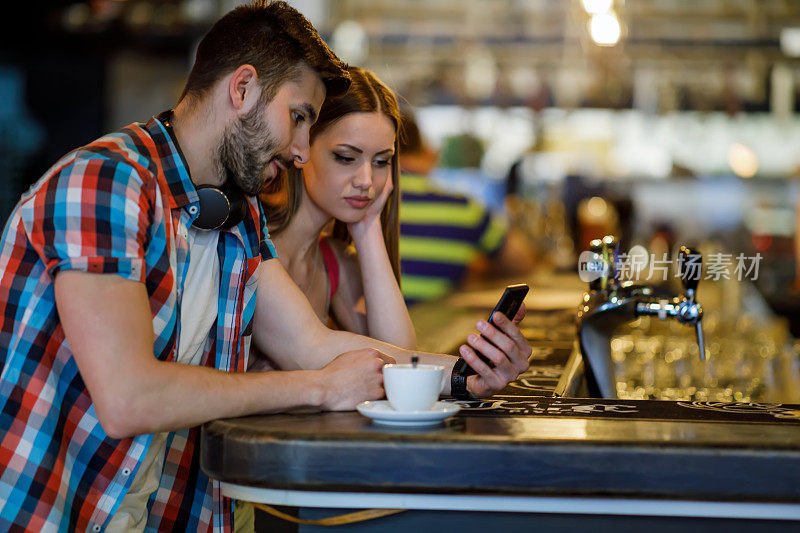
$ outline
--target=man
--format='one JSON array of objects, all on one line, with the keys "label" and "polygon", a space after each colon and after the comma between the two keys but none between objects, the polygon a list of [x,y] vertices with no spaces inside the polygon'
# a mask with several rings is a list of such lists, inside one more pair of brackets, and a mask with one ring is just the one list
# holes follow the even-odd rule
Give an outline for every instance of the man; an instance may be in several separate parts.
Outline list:
[{"label": "man", "polygon": [[425,145],[411,109],[406,106],[402,110],[400,157],[402,198],[400,213],[400,253],[403,295],[407,305],[439,298],[451,293],[470,278],[485,275],[507,276],[528,273],[534,267],[534,255],[526,237],[513,228],[509,228],[504,218],[493,214],[483,205],[471,198],[445,191],[431,183],[427,176],[436,166],[438,154]]},{"label": "man", "polygon": [[[336,410],[353,409],[358,402],[383,397],[381,369],[386,361],[410,359],[410,353],[369,339],[325,328],[278,261],[267,260],[275,255],[255,194],[285,166],[308,159],[308,133],[326,95],[336,95],[349,83],[343,66],[299,13],[281,1],[239,7],[218,21],[201,42],[183,96],[173,112],[129,126],[66,155],[22,198],[4,230],[0,255],[0,336],[2,375],[0,382],[0,530],[229,530],[232,522],[231,502],[198,468],[198,425],[212,419],[307,406]],[[500,319],[496,327],[483,323],[479,327],[500,349],[474,335],[461,354],[479,373],[466,384],[466,393],[491,394],[522,371],[530,351],[512,320]],[[286,371],[244,373],[251,339]],[[425,358],[453,366],[453,357],[426,353]],[[480,362],[472,346],[495,361],[494,369]],[[210,202],[223,197],[222,218]]]}]

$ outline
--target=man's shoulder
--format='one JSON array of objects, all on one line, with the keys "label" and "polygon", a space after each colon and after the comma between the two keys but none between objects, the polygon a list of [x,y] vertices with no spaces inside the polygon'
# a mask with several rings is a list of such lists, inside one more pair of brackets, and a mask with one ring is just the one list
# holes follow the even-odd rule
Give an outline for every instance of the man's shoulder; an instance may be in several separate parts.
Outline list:
[{"label": "man's shoulder", "polygon": [[52,186],[65,181],[72,183],[77,176],[82,181],[86,178],[100,182],[128,182],[132,180],[141,184],[154,178],[157,174],[158,149],[143,124],[133,123],[117,131],[105,135],[68,153],[52,166],[45,175],[43,182],[48,182]]},{"label": "man's shoulder", "polygon": [[73,150],[65,155],[52,165],[39,181],[32,186],[22,197],[23,203],[41,195],[53,193],[57,190],[75,190],[88,187],[94,189],[103,190],[110,194],[128,196],[135,191],[140,190],[158,174],[152,156],[157,152],[152,139],[142,124],[134,123]]},{"label": "man's shoulder", "polygon": [[105,135],[75,150],[74,155],[75,160],[103,159],[132,167],[138,171],[151,170],[157,158],[157,148],[153,139],[142,123],[133,123],[114,132]]},{"label": "man's shoulder", "polygon": [[402,200],[400,206],[401,236],[429,236],[435,234],[448,239],[474,242],[479,238],[476,232],[480,232],[486,226],[491,215],[487,208],[480,202],[466,195],[443,190],[425,178],[411,175],[409,181],[401,177]]},{"label": "man's shoulder", "polygon": [[446,204],[467,205],[474,203],[474,201],[465,195],[445,190],[430,181],[427,177],[416,175],[404,175],[401,176],[401,194],[403,202],[426,202]]}]

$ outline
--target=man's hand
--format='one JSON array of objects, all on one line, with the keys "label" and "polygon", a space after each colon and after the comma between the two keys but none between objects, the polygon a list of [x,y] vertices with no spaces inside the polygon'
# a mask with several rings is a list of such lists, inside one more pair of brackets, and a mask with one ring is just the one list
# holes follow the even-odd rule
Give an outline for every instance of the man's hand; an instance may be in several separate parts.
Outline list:
[{"label": "man's hand", "polygon": [[[523,303],[512,321],[499,312],[493,314],[492,321],[493,325],[481,320],[476,325],[477,329],[486,339],[477,334],[469,334],[468,339],[469,346],[463,344],[460,348],[460,354],[477,373],[467,379],[467,389],[477,396],[489,396],[501,390],[528,368],[532,350],[519,329],[518,325],[527,312]],[[475,349],[493,362],[493,368],[482,361],[476,354]]]},{"label": "man's hand", "polygon": [[374,349],[366,348],[341,354],[320,370],[323,380],[322,387],[325,392],[322,404],[323,409],[336,411],[341,410],[353,410],[358,403],[368,400],[377,400],[384,397],[382,369],[384,364],[395,363],[394,359]]}]

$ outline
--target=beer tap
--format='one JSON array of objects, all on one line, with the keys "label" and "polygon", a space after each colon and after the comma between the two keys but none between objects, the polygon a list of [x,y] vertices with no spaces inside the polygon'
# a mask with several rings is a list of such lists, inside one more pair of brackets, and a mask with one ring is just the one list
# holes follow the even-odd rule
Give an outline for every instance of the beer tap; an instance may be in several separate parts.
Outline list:
[{"label": "beer tap", "polygon": [[656,316],[661,319],[673,317],[683,324],[694,325],[701,361],[705,361],[705,354],[704,339],[701,320],[703,312],[702,308],[696,300],[696,294],[702,270],[702,255],[686,246],[681,246],[678,259],[679,268],[684,294],[671,300],[660,300],[656,303],[650,302],[643,302],[637,303],[636,312],[639,316],[647,315]]},{"label": "beer tap", "polygon": [[591,397],[616,398],[616,384],[610,342],[617,329],[641,316],[653,316],[663,319],[673,318],[684,324],[694,325],[701,359],[705,361],[705,349],[701,322],[703,311],[696,299],[697,288],[702,271],[702,256],[686,246],[681,247],[678,262],[684,293],[671,298],[658,297],[652,287],[619,281],[617,264],[619,256],[617,240],[612,236],[592,241],[589,252],[584,252],[581,263],[582,277],[590,272],[589,290],[584,296],[578,311],[578,335],[581,353],[583,357],[587,384]]}]

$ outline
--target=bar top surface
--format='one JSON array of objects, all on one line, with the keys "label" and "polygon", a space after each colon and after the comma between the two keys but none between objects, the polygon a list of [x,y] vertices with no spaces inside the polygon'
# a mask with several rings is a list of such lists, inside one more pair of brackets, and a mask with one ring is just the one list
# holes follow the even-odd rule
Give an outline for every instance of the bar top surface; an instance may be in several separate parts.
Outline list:
[{"label": "bar top surface", "polygon": [[[344,491],[593,495],[755,501],[800,501],[800,406],[776,403],[762,404],[700,402],[673,402],[555,398],[545,390],[557,381],[557,364],[569,351],[570,341],[554,322],[540,345],[549,346],[532,365],[532,370],[494,398],[463,404],[462,412],[437,426],[420,428],[379,426],[356,412],[300,412],[217,420],[203,426],[201,440],[201,467],[211,477],[232,483],[279,489]],[[449,313],[451,328],[422,348],[444,350],[463,336],[464,324],[483,314]],[[544,308],[537,310],[541,317],[558,317],[557,311]],[[535,338],[540,325],[534,323],[526,335]]]}]

